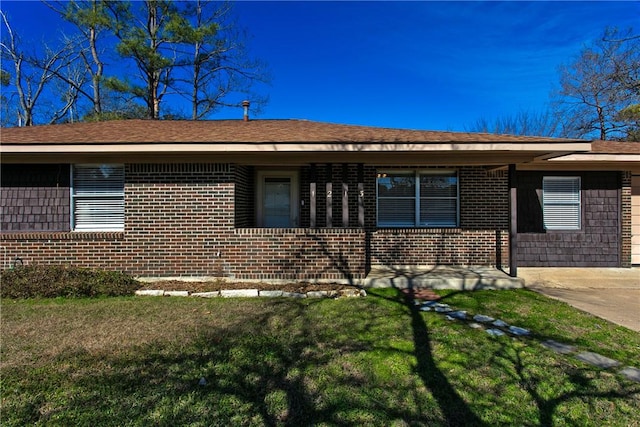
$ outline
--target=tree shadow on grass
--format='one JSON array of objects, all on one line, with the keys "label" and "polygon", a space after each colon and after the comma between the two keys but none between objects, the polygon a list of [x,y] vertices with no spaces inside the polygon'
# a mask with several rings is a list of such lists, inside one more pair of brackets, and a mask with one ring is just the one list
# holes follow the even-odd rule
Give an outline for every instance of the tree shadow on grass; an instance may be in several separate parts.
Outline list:
[{"label": "tree shadow on grass", "polygon": [[[433,395],[448,425],[459,426],[482,426],[486,425],[471,409],[469,405],[458,393],[447,377],[438,366],[434,358],[430,332],[419,306],[415,302],[415,295],[419,288],[414,283],[414,276],[399,269],[398,268],[396,277],[402,277],[403,288],[395,288],[398,292],[397,297],[394,301],[404,306],[409,314],[413,340],[413,355],[416,361],[415,373],[419,376],[423,384]],[[429,271],[423,271],[419,274],[429,274]]]},{"label": "tree shadow on grass", "polygon": [[[240,302],[256,309],[246,318],[240,318],[221,327],[205,319],[192,336],[182,335],[173,342],[157,342],[131,349],[97,355],[81,348],[57,356],[65,366],[56,378],[50,378],[53,394],[65,394],[65,399],[40,397],[21,415],[24,422],[97,425],[122,425],[125,420],[132,425],[262,425],[271,426],[388,424],[386,420],[414,420],[431,425],[443,424],[436,406],[417,416],[415,406],[403,407],[400,396],[409,396],[416,391],[411,388],[385,391],[367,366],[356,364],[362,354],[366,361],[369,352],[405,357],[406,352],[381,343],[374,332],[385,325],[389,315],[402,315],[385,311],[381,317],[374,300],[358,299],[360,310],[349,312],[349,301],[274,299]],[[335,305],[340,305],[341,318],[328,318],[324,312],[337,313]],[[224,310],[220,309],[214,315],[224,315]],[[419,399],[429,399],[423,394]]]},{"label": "tree shadow on grass", "polygon": [[[522,404],[527,405],[529,401],[535,406],[538,417],[527,420],[531,423],[537,418],[537,425],[551,426],[556,424],[558,417],[562,417],[559,408],[571,401],[582,401],[591,407],[591,414],[602,415],[602,409],[596,406],[626,406],[630,412],[640,401],[640,386],[619,380],[614,372],[592,367],[578,368],[569,360],[562,360],[573,355],[558,355],[560,367],[554,373],[540,361],[544,356],[535,357],[535,352],[545,352],[541,344],[553,338],[537,333],[522,337],[513,337],[508,334],[497,338],[489,338],[480,328],[477,332],[480,340],[491,339],[499,348],[485,362],[486,367],[499,369],[507,378],[503,386],[516,387],[529,396],[530,400],[523,400]],[[416,371],[425,385],[433,394],[449,425],[487,425],[474,413],[469,404],[459,394],[452,382],[464,382],[464,378],[453,374],[448,378],[434,359],[432,343],[425,316],[447,316],[435,312],[423,313],[413,296],[422,289],[412,286],[411,277],[405,277],[409,287],[398,289],[396,302],[404,304],[410,314],[414,343],[414,354],[417,362]],[[475,360],[476,366],[459,366],[459,372],[476,368],[483,369],[482,360]],[[469,291],[452,291],[440,299],[441,303],[457,295]],[[463,320],[451,318],[451,324],[470,324],[472,319]],[[487,402],[473,402],[473,406],[480,409]],[[560,375],[562,379],[556,383],[552,375]],[[474,390],[476,396],[481,397],[484,391]],[[528,347],[527,360],[523,357],[524,349]],[[531,349],[532,344],[537,348]]]},{"label": "tree shadow on grass", "polygon": [[[504,367],[503,372],[509,376],[512,382],[516,384],[532,398],[538,413],[538,421],[540,426],[551,426],[556,424],[556,420],[559,416],[558,409],[564,404],[572,400],[578,400],[590,406],[593,413],[603,412],[594,408],[596,401],[606,400],[615,406],[616,402],[619,406],[623,400],[634,398],[638,399],[640,392],[640,386],[622,383],[617,380],[612,372],[592,367],[578,367],[566,362],[562,374],[567,377],[565,381],[572,385],[570,389],[564,388],[551,393],[549,389],[554,387],[551,383],[553,379],[549,377],[550,370],[541,368],[536,360],[525,361],[526,357],[531,360],[531,356],[526,356],[522,345],[515,345],[518,341],[504,337],[495,340],[498,346],[489,362]],[[610,419],[604,414],[604,420],[592,420],[597,424],[601,422],[610,422],[615,425],[623,420]],[[635,406],[632,402],[629,406],[633,412]],[[571,417],[572,413],[566,416]]]}]

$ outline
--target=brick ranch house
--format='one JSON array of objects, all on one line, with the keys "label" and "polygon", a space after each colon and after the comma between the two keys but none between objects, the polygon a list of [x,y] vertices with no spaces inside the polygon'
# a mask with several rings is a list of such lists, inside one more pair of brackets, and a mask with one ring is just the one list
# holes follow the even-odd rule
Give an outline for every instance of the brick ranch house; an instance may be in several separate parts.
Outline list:
[{"label": "brick ranch house", "polygon": [[516,274],[518,266],[561,266],[628,267],[640,261],[640,207],[631,208],[640,184],[640,144],[483,134],[405,130],[333,124],[298,120],[147,121],[132,120],[1,129],[2,245],[3,269],[18,257],[26,264],[68,264],[125,271],[138,276],[173,277],[221,276],[248,279],[331,280],[364,278],[374,265],[417,265],[498,266]]}]

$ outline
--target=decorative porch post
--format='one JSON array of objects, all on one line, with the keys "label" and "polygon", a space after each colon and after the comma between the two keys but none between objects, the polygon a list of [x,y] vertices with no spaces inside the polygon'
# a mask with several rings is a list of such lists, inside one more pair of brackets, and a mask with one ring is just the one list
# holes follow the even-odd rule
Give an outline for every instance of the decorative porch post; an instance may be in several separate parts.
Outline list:
[{"label": "decorative porch post", "polygon": [[331,229],[332,225],[332,177],[332,164],[330,163],[326,165],[326,173],[327,177],[326,188],[326,227]]},{"label": "decorative porch post", "polygon": [[517,277],[517,189],[516,166],[515,164],[509,164],[508,171],[509,195],[509,209],[510,213],[509,228],[509,275],[512,277]]},{"label": "decorative porch post", "polygon": [[358,184],[358,227],[363,228],[365,224],[364,213],[364,168],[362,163],[359,163],[357,171],[358,177],[357,176]]},{"label": "decorative porch post", "polygon": [[342,167],[342,225],[345,229],[349,227],[349,200],[348,191],[349,193],[348,184],[348,164],[343,164]]},{"label": "decorative porch post", "polygon": [[316,214],[317,210],[316,203],[316,190],[317,192],[316,183],[317,179],[316,166],[315,164],[311,164],[310,173],[310,200],[309,204],[310,212],[310,228],[316,228]]}]

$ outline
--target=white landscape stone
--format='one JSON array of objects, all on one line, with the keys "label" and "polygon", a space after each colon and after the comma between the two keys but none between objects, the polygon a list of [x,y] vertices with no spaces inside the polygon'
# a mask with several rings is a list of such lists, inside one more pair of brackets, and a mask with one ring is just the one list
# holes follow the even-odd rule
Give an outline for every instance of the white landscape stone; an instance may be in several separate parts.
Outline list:
[{"label": "white landscape stone", "polygon": [[621,363],[613,359],[608,358],[599,354],[591,352],[583,352],[576,355],[575,357],[580,360],[591,365],[602,368],[609,368],[618,366]]},{"label": "white landscape stone", "polygon": [[212,291],[210,292],[203,292],[193,293],[189,296],[195,297],[208,298],[212,298],[217,297],[221,294],[220,293],[219,291]]},{"label": "white landscape stone", "polygon": [[220,296],[225,298],[232,297],[259,297],[259,289],[234,289],[232,290],[220,290]]},{"label": "white landscape stone", "polygon": [[187,297],[189,296],[189,292],[187,291],[165,291],[164,294],[164,296],[172,296]]},{"label": "white landscape stone", "polygon": [[484,315],[480,314],[478,314],[473,317],[473,319],[477,322],[488,323],[494,321],[495,319],[489,316]]},{"label": "white landscape stone", "polygon": [[299,298],[305,298],[307,297],[306,294],[302,293],[292,292],[283,292],[282,296],[284,297]]},{"label": "white landscape stone", "polygon": [[137,290],[134,295],[143,296],[163,296],[164,294],[164,290]]},{"label": "white landscape stone", "polygon": [[330,296],[328,291],[310,291],[306,293],[306,294],[308,298],[322,298]]},{"label": "white landscape stone", "polygon": [[543,346],[557,353],[563,354],[567,354],[572,353],[576,351],[576,347],[574,346],[552,340],[548,340],[541,343]]},{"label": "white landscape stone", "polygon": [[493,336],[498,337],[505,335],[506,334],[502,331],[498,329],[487,329],[486,331],[489,335]]},{"label": "white landscape stone", "polygon": [[640,369],[633,367],[628,366],[626,367],[620,371],[620,374],[626,378],[632,381],[640,383]]},{"label": "white landscape stone", "polygon": [[282,297],[283,295],[283,291],[279,290],[265,290],[263,291],[259,291],[259,296],[262,297]]},{"label": "white landscape stone", "polygon": [[522,328],[514,326],[510,326],[509,329],[509,331],[515,335],[522,336],[529,335],[530,333],[530,331],[524,328]]},{"label": "white landscape stone", "polygon": [[441,305],[441,304],[436,301],[428,301],[423,303],[422,302],[422,307],[433,307]]},{"label": "white landscape stone", "polygon": [[496,320],[491,324],[497,327],[508,327],[509,325],[505,322],[499,319],[497,320]]},{"label": "white landscape stone", "polygon": [[456,312],[451,312],[449,315],[454,318],[462,320],[466,320],[467,316],[467,312],[465,311],[454,311]]}]

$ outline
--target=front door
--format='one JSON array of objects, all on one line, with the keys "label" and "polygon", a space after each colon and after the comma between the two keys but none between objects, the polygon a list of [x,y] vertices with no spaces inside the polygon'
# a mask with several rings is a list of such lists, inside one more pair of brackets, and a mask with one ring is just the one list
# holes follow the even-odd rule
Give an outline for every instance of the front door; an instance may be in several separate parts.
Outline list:
[{"label": "front door", "polygon": [[256,218],[258,227],[275,228],[289,228],[298,226],[298,172],[294,170],[278,170],[266,169],[257,171],[257,190],[256,199],[257,203]]},{"label": "front door", "polygon": [[276,177],[264,177],[263,216],[263,226],[273,228],[287,228],[292,226],[291,219],[291,179],[287,177],[280,178]]}]

